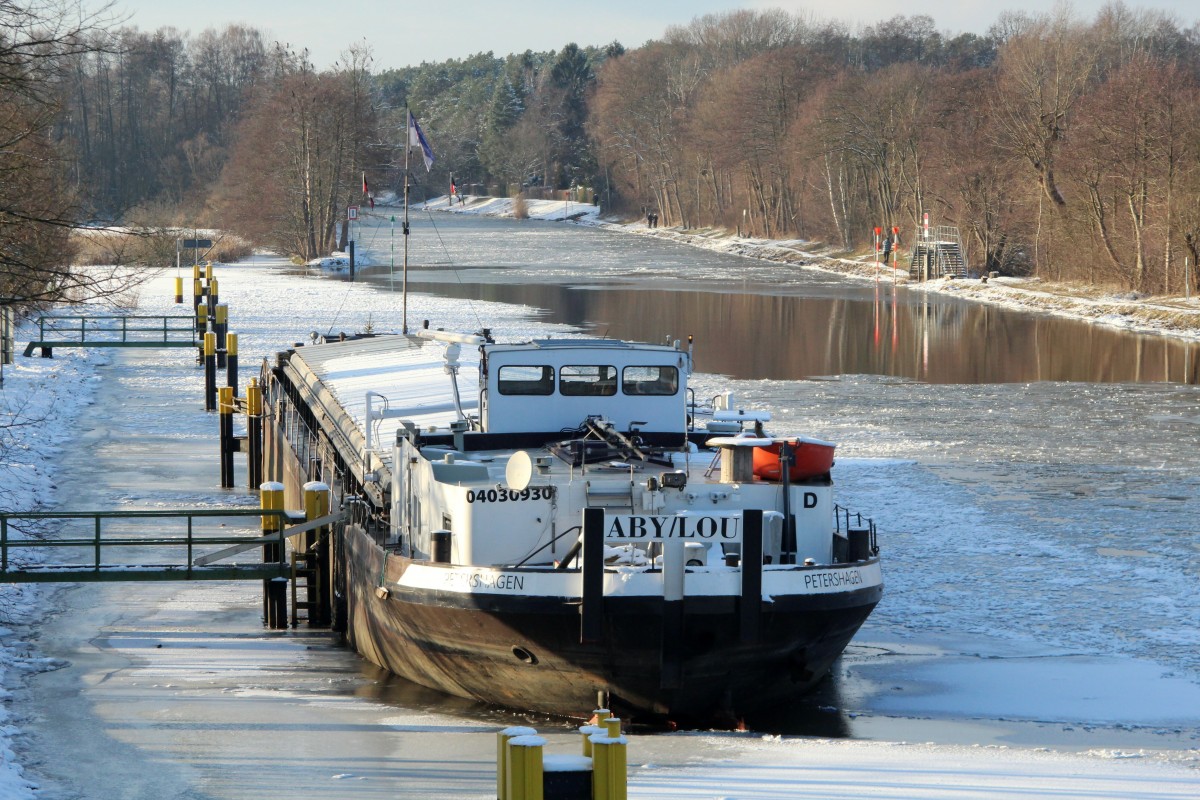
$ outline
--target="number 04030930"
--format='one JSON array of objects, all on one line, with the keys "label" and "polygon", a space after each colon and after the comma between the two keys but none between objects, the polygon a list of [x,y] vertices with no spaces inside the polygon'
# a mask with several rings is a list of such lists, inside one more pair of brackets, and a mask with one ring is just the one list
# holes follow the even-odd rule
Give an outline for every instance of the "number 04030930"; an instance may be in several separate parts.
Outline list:
[{"label": "number 04030930", "polygon": [[555,493],[555,487],[551,486],[543,487],[529,487],[520,491],[511,490],[501,487],[488,489],[468,490],[466,499],[468,503],[495,503],[534,500],[548,500],[553,498]]}]

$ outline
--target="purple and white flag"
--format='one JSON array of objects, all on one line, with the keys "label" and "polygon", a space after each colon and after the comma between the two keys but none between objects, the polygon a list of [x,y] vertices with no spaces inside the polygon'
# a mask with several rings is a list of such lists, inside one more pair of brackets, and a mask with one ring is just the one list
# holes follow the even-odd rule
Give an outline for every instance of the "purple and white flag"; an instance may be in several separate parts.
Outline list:
[{"label": "purple and white flag", "polygon": [[421,149],[427,172],[430,171],[434,158],[433,152],[429,144],[415,118],[409,110],[408,115],[408,143],[409,147],[418,147]]}]

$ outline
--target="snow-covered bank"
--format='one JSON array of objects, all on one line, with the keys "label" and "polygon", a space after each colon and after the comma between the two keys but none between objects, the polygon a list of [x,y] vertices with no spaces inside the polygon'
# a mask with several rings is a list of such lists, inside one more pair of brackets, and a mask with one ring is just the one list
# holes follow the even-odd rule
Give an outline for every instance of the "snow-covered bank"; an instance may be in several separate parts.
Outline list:
[{"label": "snow-covered bank", "polygon": [[[1155,297],[1130,293],[1111,294],[1086,287],[1047,283],[1036,279],[1000,277],[986,281],[975,279],[939,279],[923,283],[909,280],[906,270],[877,265],[870,257],[847,259],[816,243],[802,240],[777,240],[740,237],[722,229],[649,228],[644,221],[628,223],[602,219],[598,206],[547,200],[525,200],[529,218],[551,221],[567,220],[676,242],[684,245],[771,262],[824,270],[863,280],[902,283],[908,290],[952,295],[964,299],[1032,313],[1047,313],[1133,332],[1200,340],[1200,296]],[[450,203],[447,197],[434,198],[421,206],[429,210],[510,218],[514,216],[512,199],[467,196],[462,203]]]},{"label": "snow-covered bank", "polygon": [[[1092,749],[1084,753],[1047,752],[1044,748],[901,743],[916,737],[901,733],[889,741],[853,741],[770,736],[684,735],[640,738],[631,753],[631,796],[639,798],[737,798],[846,797],[1043,797],[1052,793],[1081,797],[1184,798],[1196,795],[1198,753],[1193,749],[1143,751],[1136,747]],[[310,331],[396,330],[399,311],[394,296],[363,284],[335,283],[289,273],[293,268],[281,260],[263,259],[252,263],[218,267],[223,299],[229,303],[246,366],[292,342],[307,340]],[[37,499],[52,489],[58,453],[77,429],[71,422],[83,413],[88,393],[76,394],[96,381],[93,361],[79,351],[60,349],[53,360],[25,359],[5,370],[4,410],[9,413],[8,390],[23,384],[19,397],[31,397],[23,418],[59,413],[53,427],[58,442],[44,443],[36,426],[12,430],[20,446],[5,445],[5,459],[28,476],[27,498]],[[918,562],[945,564],[951,548],[966,552],[961,558],[976,558],[989,546],[1012,564],[1012,583],[1033,586],[1035,576],[1050,576],[1023,600],[1034,614],[1052,588],[1063,596],[1077,594],[1075,576],[1057,571],[1063,560],[1039,549],[1038,556],[1014,560],[1006,542],[936,540],[914,554],[911,546],[904,566],[901,539],[895,534],[887,541],[893,574],[920,569]],[[935,502],[928,493],[913,491],[912,465],[898,462],[882,470],[878,459],[846,460],[839,469],[873,476],[887,502],[889,525],[897,529],[896,516],[910,518],[911,539],[926,538],[931,503],[946,506],[938,522],[953,523],[958,517],[958,496],[942,487]],[[948,619],[949,613],[918,602],[960,603],[962,595],[948,592],[943,573],[930,569],[924,598],[888,597],[893,617]],[[477,301],[474,309],[509,338],[547,332],[550,327],[530,320],[526,309]],[[164,356],[161,371],[140,380],[175,381],[193,392],[201,378],[186,354]],[[423,313],[448,325],[473,325],[460,300],[420,297]],[[140,313],[179,313],[171,301],[170,276],[164,276],[143,289]],[[1024,683],[1046,687],[1045,674],[1008,673],[1009,682],[987,685],[988,700],[1017,695]],[[345,796],[402,795],[398,787],[344,780]],[[17,776],[11,788],[0,783],[0,798],[36,796]],[[1039,696],[1039,713],[1050,719],[1078,719],[1044,706],[1057,702],[1054,696]],[[192,436],[179,419],[158,419],[146,423]],[[221,502],[222,494],[196,486],[209,502]],[[15,680],[20,653],[7,655]],[[1173,595],[1173,584],[1161,584],[1164,602]],[[1122,621],[1119,605],[1103,615]],[[997,670],[1005,670],[1005,662],[987,656]],[[448,737],[446,752],[460,752]],[[1126,576],[1117,572],[1113,585]],[[1016,487],[995,494],[1016,493]]]}]

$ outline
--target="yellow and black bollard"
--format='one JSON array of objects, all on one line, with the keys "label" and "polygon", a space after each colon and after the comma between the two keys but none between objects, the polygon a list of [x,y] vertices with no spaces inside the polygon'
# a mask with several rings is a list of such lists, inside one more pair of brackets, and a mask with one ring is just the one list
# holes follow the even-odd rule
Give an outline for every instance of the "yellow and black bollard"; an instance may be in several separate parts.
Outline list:
[{"label": "yellow and black bollard", "polygon": [[[328,625],[332,615],[330,565],[330,547],[329,526],[323,527],[304,533],[303,549],[306,567],[305,582],[309,626],[323,627]],[[330,486],[321,482],[304,483],[305,513],[306,521],[311,522],[330,514]]]},{"label": "yellow and black bollard", "polygon": [[216,334],[210,331],[204,334],[203,346],[205,377],[205,411],[216,411],[217,390],[216,381]]},{"label": "yellow and black bollard", "polygon": [[258,486],[262,483],[263,471],[263,438],[262,391],[257,379],[252,379],[247,389],[247,449],[249,484],[251,489]]},{"label": "yellow and black bollard", "polygon": [[174,280],[174,287],[175,289],[174,296],[176,304],[183,304],[183,280],[182,276],[176,276]]},{"label": "yellow and black bollard", "polygon": [[[279,515],[262,515],[261,521],[263,535],[276,537],[263,545],[263,564],[279,564],[281,573],[279,577],[264,579],[264,622],[270,629],[286,629],[288,624],[287,609],[287,580],[283,575],[283,543],[277,536],[284,527],[284,521]],[[284,507],[284,484],[276,482],[265,482],[260,485],[261,508],[265,511],[281,511]]]},{"label": "yellow and black bollard", "polygon": [[217,369],[226,369],[226,354],[228,322],[228,304],[217,304],[214,310],[214,323],[213,330],[216,335],[217,343]]},{"label": "yellow and black bollard", "polygon": [[[195,315],[195,329],[197,337],[201,342],[197,358],[197,363],[204,364],[204,357],[203,340],[207,330],[207,307],[204,300],[204,289],[198,276],[193,282],[194,295],[193,304]],[[197,264],[196,269],[198,274],[199,268]]]},{"label": "yellow and black bollard", "polygon": [[222,488],[234,488],[234,460],[235,442],[233,430],[234,404],[234,397],[232,387],[220,387],[218,391],[220,471]]},{"label": "yellow and black bollard", "polygon": [[224,338],[225,350],[226,385],[232,387],[235,395],[237,394],[238,378],[238,337],[236,333],[227,333]]},{"label": "yellow and black bollard", "polygon": [[208,314],[210,318],[215,318],[216,314],[216,308],[219,304],[219,293],[218,280],[214,277],[209,277],[207,289],[207,296]]}]

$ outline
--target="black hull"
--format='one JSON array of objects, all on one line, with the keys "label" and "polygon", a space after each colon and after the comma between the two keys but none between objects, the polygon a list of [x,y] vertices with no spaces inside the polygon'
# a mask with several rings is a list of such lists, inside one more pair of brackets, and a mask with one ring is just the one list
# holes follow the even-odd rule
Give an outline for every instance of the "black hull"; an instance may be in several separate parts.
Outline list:
[{"label": "black hull", "polygon": [[[752,642],[742,641],[736,598],[696,598],[670,604],[658,598],[605,598],[602,637],[598,643],[581,644],[579,604],[545,597],[464,595],[440,591],[397,589],[395,582],[409,561],[386,553],[366,533],[352,527],[346,529],[343,552],[348,600],[348,636],[365,658],[411,681],[454,695],[508,707],[570,717],[588,716],[602,691],[615,712],[628,720],[727,725],[743,714],[774,707],[807,691],[824,676],[880,599],[881,586],[830,595],[788,597],[762,604],[759,631]],[[386,575],[391,592],[378,593],[380,575]]]}]

